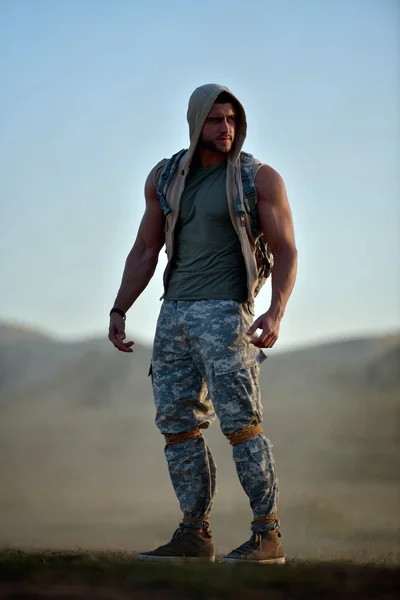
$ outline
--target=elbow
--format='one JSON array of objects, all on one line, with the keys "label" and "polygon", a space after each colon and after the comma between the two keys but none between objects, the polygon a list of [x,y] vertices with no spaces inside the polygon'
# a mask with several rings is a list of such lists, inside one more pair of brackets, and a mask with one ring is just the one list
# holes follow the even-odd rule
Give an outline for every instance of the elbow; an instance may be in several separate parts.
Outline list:
[{"label": "elbow", "polygon": [[145,244],[135,243],[128,256],[127,260],[142,263],[152,263],[157,265],[160,250],[158,247],[143,245]]},{"label": "elbow", "polygon": [[143,258],[145,261],[158,262],[158,258],[160,250],[159,248],[153,247],[147,247],[143,250],[142,254]]}]

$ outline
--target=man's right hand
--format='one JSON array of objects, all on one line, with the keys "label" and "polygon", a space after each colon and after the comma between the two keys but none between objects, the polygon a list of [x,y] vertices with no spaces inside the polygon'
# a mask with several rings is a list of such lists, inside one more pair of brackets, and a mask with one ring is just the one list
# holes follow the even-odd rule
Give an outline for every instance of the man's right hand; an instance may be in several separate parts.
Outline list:
[{"label": "man's right hand", "polygon": [[110,317],[109,333],[108,337],[109,339],[117,349],[123,352],[133,352],[131,347],[134,345],[134,341],[124,342],[126,336],[125,331],[125,321],[122,316],[117,313],[113,313]]}]

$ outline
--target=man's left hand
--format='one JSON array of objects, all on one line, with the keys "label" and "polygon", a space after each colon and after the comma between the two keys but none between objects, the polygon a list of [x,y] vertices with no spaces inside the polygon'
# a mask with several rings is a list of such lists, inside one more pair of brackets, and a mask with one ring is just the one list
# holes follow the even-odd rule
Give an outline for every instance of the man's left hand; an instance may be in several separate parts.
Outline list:
[{"label": "man's left hand", "polygon": [[251,340],[251,343],[257,347],[262,348],[272,348],[277,340],[279,335],[280,323],[280,318],[274,315],[269,310],[267,312],[258,317],[247,332],[247,335],[251,335],[258,329],[262,329],[262,333],[257,337]]}]

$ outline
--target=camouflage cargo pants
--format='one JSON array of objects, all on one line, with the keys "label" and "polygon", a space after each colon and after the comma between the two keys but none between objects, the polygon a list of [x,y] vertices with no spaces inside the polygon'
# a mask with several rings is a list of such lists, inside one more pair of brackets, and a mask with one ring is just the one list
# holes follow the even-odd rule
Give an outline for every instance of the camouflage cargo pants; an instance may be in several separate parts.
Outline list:
[{"label": "camouflage cargo pants", "polygon": [[166,439],[165,453],[173,486],[186,522],[195,526],[207,524],[215,493],[216,481],[216,467],[209,448],[201,432],[218,416],[222,431],[233,444],[233,457],[241,484],[249,498],[254,513],[253,530],[258,531],[277,527],[278,484],[270,443],[261,431],[262,409],[259,386],[260,365],[266,356],[250,342],[246,332],[254,320],[247,304],[230,300],[207,300],[189,302],[164,301],[159,315],[154,342],[151,371],[156,410],[156,424]]}]

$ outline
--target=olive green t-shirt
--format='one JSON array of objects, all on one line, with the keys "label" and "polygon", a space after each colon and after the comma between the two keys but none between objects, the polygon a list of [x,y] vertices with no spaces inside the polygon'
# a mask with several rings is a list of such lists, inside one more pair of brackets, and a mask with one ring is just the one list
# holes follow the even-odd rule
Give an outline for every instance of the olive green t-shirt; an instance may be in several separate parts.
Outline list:
[{"label": "olive green t-shirt", "polygon": [[175,243],[170,275],[165,296],[166,300],[187,301],[217,299],[232,299],[242,303],[247,297],[247,288],[246,269],[239,239],[233,227],[230,217],[226,191],[226,163],[212,167],[191,169],[186,181],[175,231]]}]

